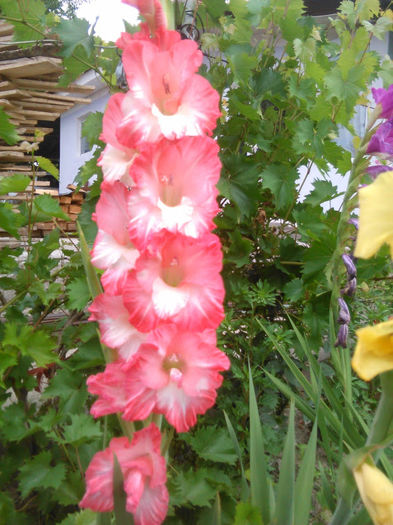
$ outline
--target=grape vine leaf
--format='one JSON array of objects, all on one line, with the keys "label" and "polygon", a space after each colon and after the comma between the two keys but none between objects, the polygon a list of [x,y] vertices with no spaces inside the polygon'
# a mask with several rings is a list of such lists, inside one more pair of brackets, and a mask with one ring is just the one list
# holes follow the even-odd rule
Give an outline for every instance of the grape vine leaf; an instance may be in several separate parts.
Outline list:
[{"label": "grape vine leaf", "polygon": [[31,491],[39,489],[47,489],[49,488],[58,489],[65,477],[65,465],[61,463],[51,467],[51,453],[48,451],[44,451],[39,454],[20,468],[19,480],[21,493],[23,498],[26,498]]}]

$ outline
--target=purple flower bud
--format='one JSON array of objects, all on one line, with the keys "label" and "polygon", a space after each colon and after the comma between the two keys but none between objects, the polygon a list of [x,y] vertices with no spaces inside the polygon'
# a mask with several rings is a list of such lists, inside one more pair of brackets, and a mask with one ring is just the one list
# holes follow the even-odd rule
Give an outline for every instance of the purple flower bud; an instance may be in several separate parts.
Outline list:
[{"label": "purple flower bud", "polygon": [[342,346],[340,347],[345,348],[347,347],[348,329],[348,325],[346,324],[340,324],[336,342],[335,343],[335,347]]},{"label": "purple flower bud", "polygon": [[380,118],[385,118],[389,119],[393,117],[393,85],[390,85],[388,89],[381,88],[377,89],[373,88],[372,91],[373,96],[376,103],[381,105],[382,110],[380,114]]},{"label": "purple flower bud", "polygon": [[338,299],[339,307],[338,324],[342,325],[343,324],[347,324],[350,322],[351,316],[350,318],[350,313],[347,305],[344,299],[340,298]]},{"label": "purple flower bud", "polygon": [[341,294],[344,295],[353,296],[355,293],[357,284],[357,280],[355,276],[354,278],[348,281],[346,287],[341,290]]},{"label": "purple flower bud", "polygon": [[359,220],[355,218],[350,218],[348,221],[348,223],[354,225],[357,230],[359,229]]},{"label": "purple flower bud", "polygon": [[380,153],[393,154],[393,121],[386,121],[379,126],[377,130],[371,138],[367,148],[367,153],[369,154]]},{"label": "purple flower bud", "polygon": [[342,259],[346,268],[348,275],[348,279],[350,280],[357,276],[357,270],[353,260],[351,256],[347,254],[342,254]]}]

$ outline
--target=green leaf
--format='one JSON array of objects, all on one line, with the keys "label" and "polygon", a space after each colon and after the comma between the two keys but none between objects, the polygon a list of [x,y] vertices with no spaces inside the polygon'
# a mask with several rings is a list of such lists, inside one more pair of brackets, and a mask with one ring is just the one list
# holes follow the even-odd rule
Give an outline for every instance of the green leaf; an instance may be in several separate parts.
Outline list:
[{"label": "green leaf", "polygon": [[313,427],[298,473],[295,486],[295,495],[294,499],[295,509],[295,523],[308,523],[312,500],[313,485],[315,473],[315,466],[316,454],[317,438],[318,424],[317,426],[317,419],[314,423]]},{"label": "green leaf", "polygon": [[232,424],[230,420],[225,411],[224,410],[224,415],[229,433],[231,438],[239,460],[241,471],[242,476],[241,481],[241,497],[243,501],[247,500],[249,496],[249,488],[244,469],[240,447]]},{"label": "green leaf", "polygon": [[275,518],[277,525],[292,525],[294,516],[294,500],[295,478],[295,445],[294,412],[294,404],[291,402],[289,418],[288,430],[285,442],[281,464],[276,496],[277,500],[276,507],[276,518]]},{"label": "green leaf", "polygon": [[40,156],[35,156],[34,158],[38,163],[40,167],[51,175],[57,180],[59,180],[59,171],[57,167],[48,159],[44,157]]},{"label": "green leaf", "polygon": [[79,277],[72,280],[67,286],[68,297],[67,306],[68,308],[77,310],[81,311],[85,308],[91,297],[90,291],[85,277]]},{"label": "green leaf", "polygon": [[82,443],[91,441],[93,439],[101,437],[102,433],[99,423],[94,421],[92,417],[86,414],[71,414],[71,424],[64,426],[64,441],[77,447],[81,445]]},{"label": "green leaf", "polygon": [[303,282],[300,278],[296,278],[286,283],[283,289],[286,298],[292,302],[296,302],[303,297],[305,292]]},{"label": "green leaf", "polygon": [[235,155],[230,155],[221,160],[228,171],[221,177],[217,186],[222,195],[226,197],[236,205],[240,213],[241,217],[248,217],[256,211],[259,200],[259,195],[258,182],[260,174],[258,167],[252,160],[244,160]]},{"label": "green leaf", "polygon": [[35,197],[34,202],[34,206],[41,212],[49,216],[49,217],[53,217],[69,221],[70,219],[66,213],[62,210],[58,202],[49,195],[46,194]]},{"label": "green leaf", "polygon": [[51,466],[51,453],[48,451],[44,451],[39,454],[20,468],[19,480],[22,497],[25,498],[29,495],[31,491],[35,490],[50,489],[48,488],[58,489],[65,478],[66,469],[64,464],[60,463],[55,466]]},{"label": "green leaf", "polygon": [[13,323],[7,323],[4,336],[3,343],[4,346],[9,346],[18,348],[21,353],[30,357],[38,367],[43,367],[51,363],[58,361],[58,356],[51,351],[56,347],[56,342],[44,331],[39,329],[35,331],[32,326],[24,325],[24,326]]},{"label": "green leaf", "polygon": [[332,200],[336,196],[337,192],[337,187],[333,185],[330,181],[321,180],[317,180],[313,182],[313,189],[307,196],[304,202],[313,206],[317,206],[324,202]]},{"label": "green leaf", "polygon": [[213,514],[212,525],[222,525],[222,514],[221,501],[219,493],[217,493],[216,498],[213,509]]},{"label": "green leaf", "polygon": [[90,261],[90,254],[83,231],[78,222],[77,224],[78,232],[79,237],[81,253],[87,281],[89,288],[92,299],[101,293],[102,293],[102,287],[96,272]]},{"label": "green leaf", "polygon": [[5,141],[9,145],[13,145],[17,143],[20,139],[19,135],[17,134],[15,125],[10,122],[8,116],[0,106],[0,138]]},{"label": "green leaf", "polygon": [[253,506],[248,502],[239,502],[236,507],[236,512],[234,525],[263,525],[261,515],[259,509]]},{"label": "green leaf", "polygon": [[206,473],[207,469],[200,468],[196,471],[190,470],[186,472],[180,472],[173,481],[173,488],[171,491],[171,497],[175,506],[182,505],[186,503],[201,507],[210,506],[210,502],[216,497],[216,490],[206,479]]},{"label": "green leaf", "polygon": [[97,514],[89,509],[82,510],[83,511],[70,514],[60,523],[57,525],[96,525],[96,520]]},{"label": "green leaf", "polygon": [[295,169],[281,165],[274,165],[274,164],[267,167],[262,173],[262,183],[263,187],[269,189],[274,196],[276,205],[279,210],[287,210],[292,203],[296,198],[297,193],[296,186],[296,181],[298,177],[298,173]]},{"label": "green leaf", "polygon": [[249,403],[250,425],[250,482],[251,502],[253,506],[259,509],[263,518],[263,523],[269,523],[271,514],[270,501],[270,495],[269,480],[266,462],[262,430],[255,393],[250,364],[249,366]]},{"label": "green leaf", "polygon": [[78,46],[82,46],[87,54],[88,56],[93,51],[94,42],[93,38],[89,33],[89,22],[84,19],[73,18],[69,20],[62,19],[56,29],[57,32],[63,42],[62,55],[67,58],[71,56]]},{"label": "green leaf", "polygon": [[18,228],[24,223],[24,219],[22,215],[13,211],[13,206],[8,203],[0,203],[0,228],[6,231],[12,236],[16,238],[19,238]]},{"label": "green leaf", "polygon": [[123,482],[123,476],[117,456],[113,454],[114,463],[113,476],[113,489],[114,507],[115,525],[133,525],[134,523],[133,515],[129,514],[126,510],[127,495],[125,492]]},{"label": "green leaf", "polygon": [[27,187],[30,183],[31,180],[30,177],[19,173],[17,173],[10,176],[2,177],[0,179],[0,195],[4,195],[11,192],[23,192]]},{"label": "green leaf", "polygon": [[87,117],[83,122],[82,127],[82,136],[87,138],[90,148],[97,144],[104,144],[99,139],[102,129],[103,112],[95,112],[94,113],[90,113]]},{"label": "green leaf", "polygon": [[253,243],[248,239],[242,236],[238,229],[230,233],[230,243],[229,250],[225,257],[226,262],[236,263],[234,264],[238,267],[241,267],[249,263],[249,257],[251,252],[253,248]]},{"label": "green leaf", "polygon": [[203,459],[223,463],[234,464],[237,458],[231,439],[223,428],[218,428],[215,426],[210,426],[208,427],[198,428],[193,435],[185,435],[185,439],[191,446],[196,453]]}]

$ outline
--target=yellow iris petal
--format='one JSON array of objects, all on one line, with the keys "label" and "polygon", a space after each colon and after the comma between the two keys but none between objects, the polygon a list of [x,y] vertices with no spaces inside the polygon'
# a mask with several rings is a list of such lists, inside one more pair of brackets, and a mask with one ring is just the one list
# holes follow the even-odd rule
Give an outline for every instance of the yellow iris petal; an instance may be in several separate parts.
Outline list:
[{"label": "yellow iris petal", "polygon": [[364,463],[353,471],[358,488],[360,494],[366,508],[375,525],[391,525],[393,522],[393,484],[382,472],[373,465]]},{"label": "yellow iris petal", "polygon": [[379,250],[382,245],[386,243],[390,245],[391,254],[393,258],[393,171],[381,173],[373,183],[359,190],[359,205],[360,209],[359,222],[359,231],[354,256],[362,258],[370,258]]},{"label": "yellow iris petal", "polygon": [[370,326],[365,327],[360,329],[356,332],[358,340],[352,360],[352,366],[361,379],[368,381],[377,375],[388,370],[393,370],[393,320],[385,322]]}]

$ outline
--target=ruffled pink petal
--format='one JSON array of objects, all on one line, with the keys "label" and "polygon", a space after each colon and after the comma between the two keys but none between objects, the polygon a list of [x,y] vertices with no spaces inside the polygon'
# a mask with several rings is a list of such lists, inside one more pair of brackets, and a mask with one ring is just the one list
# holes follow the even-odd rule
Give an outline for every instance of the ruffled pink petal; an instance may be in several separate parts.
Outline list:
[{"label": "ruffled pink petal", "polygon": [[122,182],[126,186],[132,186],[132,179],[129,173],[131,166],[136,155],[135,151],[128,148],[124,149],[119,149],[109,144],[107,144],[100,157],[97,163],[102,168],[104,181],[111,183],[118,181]]},{"label": "ruffled pink petal", "polygon": [[[96,512],[108,512],[113,510],[113,452],[109,447],[103,451],[96,453],[91,462],[85,474],[87,489],[85,494],[79,505],[82,508],[88,508]],[[116,449],[129,447],[129,442],[126,437],[112,439],[111,444],[114,444]]]},{"label": "ruffled pink petal", "polygon": [[105,415],[124,411],[127,401],[127,393],[126,389],[127,373],[121,360],[116,362],[107,364],[104,372],[90,376],[87,380],[88,391],[92,394],[99,396],[90,409],[91,414],[95,417],[101,417]]},{"label": "ruffled pink petal", "polygon": [[135,525],[160,525],[164,520],[167,514],[169,499],[169,495],[165,485],[161,485],[154,488],[148,488],[144,491],[134,516]]},{"label": "ruffled pink petal", "polygon": [[100,327],[101,341],[110,348],[119,349],[119,353],[123,360],[128,361],[137,351],[141,343],[146,339],[146,335],[138,331],[134,326],[129,323],[129,314],[122,301],[122,297],[103,293],[96,297],[89,308],[91,315],[89,320],[98,322]]},{"label": "ruffled pink petal", "polygon": [[137,186],[130,192],[128,201],[130,218],[129,227],[130,238],[141,250],[148,244],[152,235],[164,229],[175,233],[179,232],[191,237],[199,237],[214,228],[212,219],[218,212],[216,184],[219,178],[221,165],[218,156],[218,146],[211,138],[202,137],[188,137],[172,142],[164,140],[156,144],[147,146],[133,165],[133,176]]},{"label": "ruffled pink petal", "polygon": [[209,328],[217,328],[224,316],[223,308],[224,288],[220,273],[222,265],[222,255],[218,238],[212,234],[207,234],[201,239],[192,239],[179,234],[175,235],[165,231],[156,241],[155,256],[143,253],[137,262],[136,269],[128,273],[123,295],[124,303],[130,314],[129,320],[140,331],[147,332],[155,328],[162,322],[173,322],[183,329],[200,331]]},{"label": "ruffled pink petal", "polygon": [[102,281],[106,290],[110,293],[115,294],[119,294],[123,285],[127,272],[135,266],[135,262],[139,256],[139,252],[135,247],[130,240],[127,229],[129,220],[127,200],[129,192],[125,186],[118,181],[113,184],[103,184],[101,195],[96,207],[94,218],[97,223],[99,230],[91,254],[91,261],[96,267],[106,270]]}]

